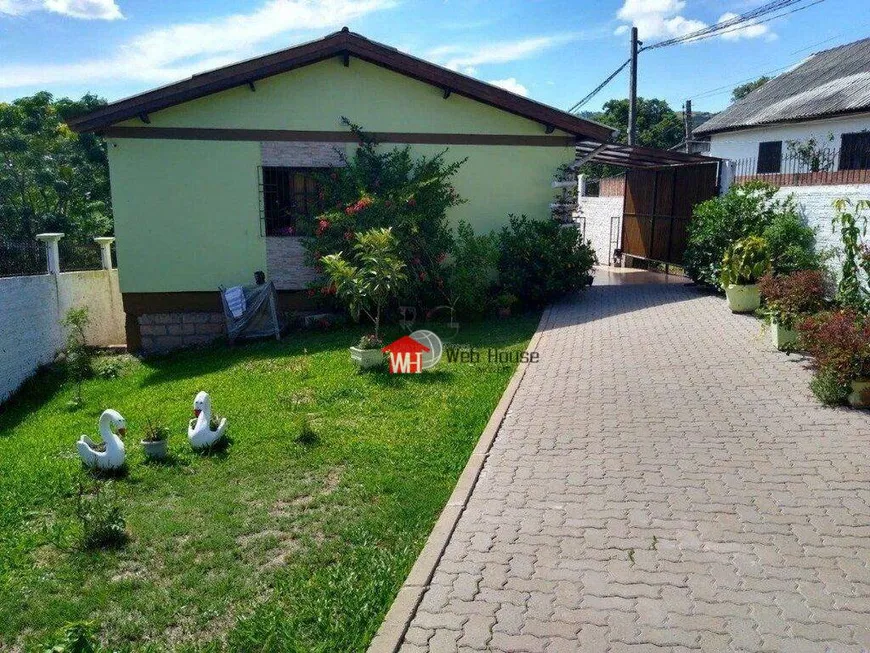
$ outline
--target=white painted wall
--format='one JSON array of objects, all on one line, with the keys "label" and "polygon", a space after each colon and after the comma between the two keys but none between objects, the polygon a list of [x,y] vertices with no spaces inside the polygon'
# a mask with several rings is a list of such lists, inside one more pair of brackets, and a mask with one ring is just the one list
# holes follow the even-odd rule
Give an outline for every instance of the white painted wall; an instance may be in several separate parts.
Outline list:
[{"label": "white painted wall", "polygon": [[94,346],[125,344],[124,315],[118,283],[118,270],[97,270],[46,275],[0,278],[0,401],[4,400],[42,365],[50,363],[64,344],[66,335],[58,323],[70,308],[88,306],[91,323],[86,334],[88,344]]},{"label": "white painted wall", "polygon": [[[839,232],[832,230],[832,219],[835,212],[832,206],[833,201],[840,198],[850,198],[853,203],[861,199],[870,200],[870,184],[851,184],[847,185],[795,186],[785,186],[780,188],[777,194],[777,198],[784,198],[789,195],[793,195],[798,205],[799,210],[808,225],[816,229],[817,249],[836,251],[841,249]],[[842,260],[840,256],[836,256],[829,262],[833,272],[838,276]]]},{"label": "white painted wall", "polygon": [[[586,238],[591,241],[598,258],[599,263],[603,265],[609,265],[611,252],[611,217],[616,216],[620,217],[620,221],[613,222],[614,237],[618,238],[618,234],[621,230],[621,219],[623,207],[623,196],[595,197],[588,197],[580,196],[578,200],[578,214],[585,218]],[[617,247],[618,243],[614,242],[612,247]]]},{"label": "white painted wall", "polygon": [[[792,140],[805,141],[813,136],[823,148],[841,149],[841,134],[870,130],[870,112],[847,117],[767,126],[711,135],[710,156],[737,160],[749,158],[757,158],[759,143],[769,141],[783,141],[783,157],[787,156],[787,141]],[[829,142],[827,136],[832,133],[835,139]],[[837,169],[838,161],[833,168]]]}]

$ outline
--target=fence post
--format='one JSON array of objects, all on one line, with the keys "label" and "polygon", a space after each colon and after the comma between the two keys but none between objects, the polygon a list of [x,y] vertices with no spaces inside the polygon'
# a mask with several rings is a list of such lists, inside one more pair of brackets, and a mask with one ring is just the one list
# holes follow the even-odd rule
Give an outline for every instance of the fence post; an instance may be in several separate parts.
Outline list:
[{"label": "fence post", "polygon": [[111,248],[111,244],[115,241],[115,237],[95,237],[94,240],[101,248],[101,254],[102,268],[106,270],[112,270]]},{"label": "fence post", "polygon": [[65,233],[42,233],[36,235],[36,239],[44,243],[46,247],[47,270],[48,274],[60,274],[59,252],[58,245],[59,240],[64,237]]},{"label": "fence post", "polygon": [[586,175],[581,173],[578,177],[578,197],[586,197]]}]

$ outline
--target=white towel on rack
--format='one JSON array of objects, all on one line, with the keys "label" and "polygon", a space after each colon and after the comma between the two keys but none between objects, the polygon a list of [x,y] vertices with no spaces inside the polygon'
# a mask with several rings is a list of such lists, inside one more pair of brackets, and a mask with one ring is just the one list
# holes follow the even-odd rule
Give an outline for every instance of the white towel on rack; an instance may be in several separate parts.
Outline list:
[{"label": "white towel on rack", "polygon": [[228,307],[233,317],[237,319],[241,317],[244,313],[246,308],[246,302],[242,286],[236,286],[227,289],[224,293],[224,296]]}]

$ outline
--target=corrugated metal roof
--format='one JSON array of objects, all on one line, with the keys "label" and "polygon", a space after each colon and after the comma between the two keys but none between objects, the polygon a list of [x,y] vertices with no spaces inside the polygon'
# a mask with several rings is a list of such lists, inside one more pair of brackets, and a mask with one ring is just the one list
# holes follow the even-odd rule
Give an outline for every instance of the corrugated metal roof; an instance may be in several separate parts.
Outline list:
[{"label": "corrugated metal roof", "polygon": [[715,132],[787,121],[809,119],[870,109],[870,37],[846,45],[816,53],[800,65],[768,82],[694,130],[695,134],[710,134]]}]

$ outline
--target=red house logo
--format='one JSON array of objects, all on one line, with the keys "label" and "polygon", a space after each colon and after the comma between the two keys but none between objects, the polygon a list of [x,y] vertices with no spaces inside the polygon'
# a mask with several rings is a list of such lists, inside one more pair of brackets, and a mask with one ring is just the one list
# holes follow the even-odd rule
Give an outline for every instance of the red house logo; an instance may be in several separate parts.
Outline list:
[{"label": "red house logo", "polygon": [[423,369],[423,353],[431,350],[427,347],[411,337],[406,335],[383,348],[382,351],[389,354],[389,371],[394,374],[399,373],[421,373]]}]

